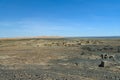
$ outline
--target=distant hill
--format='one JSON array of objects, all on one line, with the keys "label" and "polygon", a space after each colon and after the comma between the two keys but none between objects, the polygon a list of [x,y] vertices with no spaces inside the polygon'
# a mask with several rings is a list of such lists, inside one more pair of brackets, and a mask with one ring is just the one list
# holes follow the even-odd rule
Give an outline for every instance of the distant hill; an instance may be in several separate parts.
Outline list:
[{"label": "distant hill", "polygon": [[36,38],[40,39],[39,38],[45,39],[49,38],[48,39],[50,38],[51,39],[63,38],[65,37],[59,36],[37,36],[35,37],[20,37],[8,38],[0,38],[0,40],[9,40],[22,39],[38,39]]}]

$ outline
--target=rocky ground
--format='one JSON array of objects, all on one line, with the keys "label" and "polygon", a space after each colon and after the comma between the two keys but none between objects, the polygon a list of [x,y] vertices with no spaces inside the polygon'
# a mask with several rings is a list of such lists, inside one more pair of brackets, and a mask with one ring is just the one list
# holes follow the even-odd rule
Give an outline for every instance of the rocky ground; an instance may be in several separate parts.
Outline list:
[{"label": "rocky ground", "polygon": [[88,38],[90,39],[84,38],[51,38],[53,39],[47,38],[43,39],[37,38],[29,39],[1,39],[0,42],[0,80],[120,80],[120,39],[99,39],[93,38],[95,39]]}]

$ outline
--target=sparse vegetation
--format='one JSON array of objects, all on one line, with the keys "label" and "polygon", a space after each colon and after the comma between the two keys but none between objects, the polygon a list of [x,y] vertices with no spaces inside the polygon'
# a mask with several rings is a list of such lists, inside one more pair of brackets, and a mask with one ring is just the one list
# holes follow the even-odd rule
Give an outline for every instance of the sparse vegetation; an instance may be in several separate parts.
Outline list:
[{"label": "sparse vegetation", "polygon": [[37,38],[29,39],[22,39],[0,40],[0,80],[120,80],[120,44],[119,39],[91,39],[71,38],[58,38],[60,39],[54,38],[51,39],[47,38],[45,39]]}]

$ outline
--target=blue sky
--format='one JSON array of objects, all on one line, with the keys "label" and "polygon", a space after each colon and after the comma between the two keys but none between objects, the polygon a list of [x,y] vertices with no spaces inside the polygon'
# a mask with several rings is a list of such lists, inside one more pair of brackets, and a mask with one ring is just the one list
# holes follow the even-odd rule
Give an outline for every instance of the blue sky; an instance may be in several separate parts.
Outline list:
[{"label": "blue sky", "polygon": [[34,36],[120,36],[120,0],[0,0],[0,37],[15,37]]}]

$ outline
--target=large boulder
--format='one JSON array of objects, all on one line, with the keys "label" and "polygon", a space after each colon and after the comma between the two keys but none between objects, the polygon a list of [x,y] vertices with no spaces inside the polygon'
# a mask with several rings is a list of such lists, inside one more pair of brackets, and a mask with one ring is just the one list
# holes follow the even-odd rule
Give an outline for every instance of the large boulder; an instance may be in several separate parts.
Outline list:
[{"label": "large boulder", "polygon": [[100,67],[109,67],[113,65],[112,62],[106,61],[101,61],[101,62],[99,66]]}]

